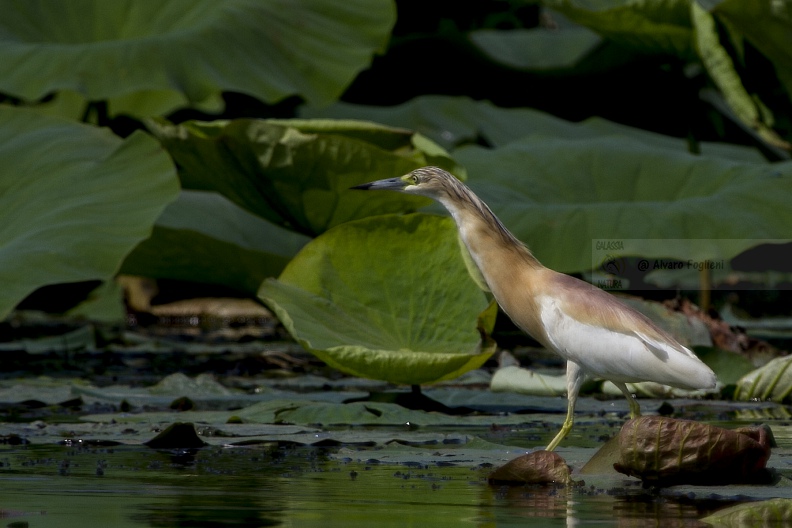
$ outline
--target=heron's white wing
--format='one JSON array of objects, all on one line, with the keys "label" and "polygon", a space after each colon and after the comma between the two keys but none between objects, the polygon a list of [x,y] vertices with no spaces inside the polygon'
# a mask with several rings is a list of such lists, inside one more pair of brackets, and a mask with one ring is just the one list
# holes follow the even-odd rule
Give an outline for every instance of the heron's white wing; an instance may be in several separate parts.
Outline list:
[{"label": "heron's white wing", "polygon": [[691,352],[675,342],[663,342],[655,338],[649,338],[637,329],[616,330],[611,327],[583,322],[564,310],[564,303],[556,297],[546,295],[538,299],[541,321],[550,346],[561,356],[578,364],[589,374],[613,381],[628,382],[651,381],[683,388],[701,388],[715,386],[715,375]]}]

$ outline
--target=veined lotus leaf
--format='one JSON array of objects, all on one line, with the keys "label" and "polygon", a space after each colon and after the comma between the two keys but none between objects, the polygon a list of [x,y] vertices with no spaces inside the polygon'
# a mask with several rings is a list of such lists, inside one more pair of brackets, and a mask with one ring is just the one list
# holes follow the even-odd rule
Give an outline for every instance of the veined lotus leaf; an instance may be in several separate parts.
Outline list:
[{"label": "veined lotus leaf", "polygon": [[384,50],[396,18],[395,5],[389,0],[350,0],[340,5],[333,0],[224,0],[171,0],[167,2],[130,0],[77,0],[66,2],[1,0],[0,91],[27,100],[36,100],[63,89],[79,92],[89,100],[110,100],[111,110],[130,111],[138,115],[155,115],[179,105],[206,102],[223,91],[241,92],[272,103],[294,94],[321,105],[336,100],[358,72],[368,66],[373,54]]},{"label": "veined lotus leaf", "polygon": [[0,282],[3,286],[0,296],[0,319],[5,318],[14,306],[39,287],[57,283],[110,279],[117,271],[124,257],[142,240],[150,234],[152,226],[164,207],[178,195],[178,182],[173,164],[157,142],[144,133],[137,133],[123,140],[102,129],[37,114],[33,111],[0,106]]},{"label": "veined lotus leaf", "polygon": [[348,121],[264,120],[241,119],[208,123],[190,122],[176,126],[163,121],[152,122],[148,125],[176,161],[184,188],[219,192],[236,204],[274,223],[310,236],[315,236],[338,224],[372,215],[413,211],[432,202],[428,198],[392,193],[373,193],[377,196],[348,190],[354,185],[379,179],[401,176],[416,168],[430,164],[441,166],[463,178],[465,172],[450,159],[439,146],[413,132],[371,123]]},{"label": "veined lotus leaf", "polygon": [[451,218],[420,214],[379,216],[346,223],[331,230],[312,241],[293,259],[277,280],[269,279],[262,284],[258,295],[276,314],[295,339],[304,347],[333,367],[353,375],[411,385],[428,383],[453,378],[484,363],[495,349],[490,340],[483,343],[478,327],[481,321],[486,321],[483,332],[490,333],[493,322],[490,317],[479,317],[488,307],[488,301],[470,277],[462,260],[454,224]]},{"label": "veined lotus leaf", "polygon": [[152,236],[140,243],[124,261],[121,273],[156,278],[168,278],[223,285],[254,295],[264,278],[279,275],[288,262],[309,239],[304,236],[273,224],[242,209],[216,193],[197,191],[182,191],[178,199],[166,208],[155,224]]},{"label": "veined lotus leaf", "polygon": [[[323,108],[303,107],[300,111],[302,116],[329,119],[354,119],[374,121],[392,126],[415,130],[437,142],[449,150],[465,144],[476,142],[479,137],[496,148],[527,136],[539,136],[586,140],[606,136],[619,136],[641,141],[650,146],[686,152],[689,147],[686,139],[668,136],[594,117],[576,123],[564,120],[531,108],[500,108],[487,101],[475,101],[469,98],[437,95],[419,96],[401,105],[386,107],[358,105],[341,102]],[[702,154],[722,157],[735,160],[760,162],[766,160],[757,149],[739,145],[711,142],[700,142],[698,146]]]},{"label": "veined lotus leaf", "polygon": [[648,0],[617,0],[608,2],[590,3],[587,7],[573,0],[543,0],[544,5],[563,14],[571,20],[595,31],[606,38],[629,48],[646,53],[673,55],[686,59],[691,59],[696,56],[692,46],[692,24],[690,18],[690,8],[691,0],[667,0],[660,2]]},{"label": "veined lotus leaf", "polygon": [[584,142],[544,138],[523,138],[495,151],[470,146],[455,151],[455,158],[464,164],[472,176],[468,185],[486,202],[513,233],[528,245],[546,266],[565,272],[579,272],[598,267],[602,262],[593,262],[593,243],[598,240],[629,240],[630,255],[621,255],[615,248],[613,256],[635,256],[697,262],[729,259],[767,239],[789,240],[789,226],[792,222],[792,163],[744,163],[651,147],[642,142],[620,137],[599,137]]}]

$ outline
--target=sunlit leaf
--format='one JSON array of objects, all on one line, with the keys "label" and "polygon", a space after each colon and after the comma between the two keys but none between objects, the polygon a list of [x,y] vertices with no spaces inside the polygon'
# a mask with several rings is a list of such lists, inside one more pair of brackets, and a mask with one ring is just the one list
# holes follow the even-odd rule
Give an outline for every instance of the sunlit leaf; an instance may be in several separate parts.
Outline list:
[{"label": "sunlit leaf", "polygon": [[17,303],[40,286],[58,283],[109,279],[117,272],[122,260],[137,243],[148,236],[154,222],[166,205],[178,195],[178,181],[171,161],[154,139],[137,132],[124,141],[104,130],[39,115],[31,111],[0,106],[0,282],[3,286],[0,296],[0,319],[4,318]]},{"label": "sunlit leaf", "polygon": [[[790,144],[782,139],[771,127],[773,120],[766,107],[758,100],[756,95],[752,94],[747,90],[727,49],[721,44],[715,18],[697,3],[693,1],[691,5],[692,18],[695,28],[695,41],[699,55],[710,76],[720,90],[729,107],[748,128],[757,132],[762,139],[775,146],[788,149],[792,148]],[[786,30],[792,30],[792,24]]]},{"label": "sunlit leaf", "polygon": [[110,100],[118,111],[132,111],[140,115],[181,104],[205,102],[224,90],[245,93],[271,103],[296,94],[319,104],[335,100],[360,70],[368,65],[373,54],[384,49],[395,21],[395,6],[388,0],[351,0],[340,5],[332,0],[232,0],[221,2],[206,0],[137,1],[78,0],[66,2],[3,0],[0,4],[0,91],[27,100],[36,100],[58,90],[73,90],[92,100]]},{"label": "sunlit leaf", "polygon": [[561,396],[565,394],[567,389],[566,380],[566,375],[546,375],[516,366],[508,366],[499,369],[494,373],[491,381],[490,388],[493,392],[513,392],[523,394],[549,396]]},{"label": "sunlit leaf", "polygon": [[762,401],[768,400],[778,402],[789,402],[792,391],[792,356],[784,356],[772,360],[763,366],[747,374],[738,380],[733,399],[747,401],[758,399]]},{"label": "sunlit leaf", "polygon": [[353,375],[405,384],[422,384],[452,378],[483,363],[494,350],[488,346],[483,349],[477,323],[479,315],[488,305],[486,298],[469,276],[462,260],[454,226],[450,218],[416,214],[407,216],[385,215],[348,223],[329,231],[306,246],[286,268],[278,280],[267,280],[258,293],[299,343],[330,365]]},{"label": "sunlit leaf", "polygon": [[370,123],[343,121],[273,121],[242,119],[210,123],[191,122],[176,126],[163,122],[151,123],[151,128],[176,161],[183,186],[188,189],[216,191],[243,208],[276,224],[313,236],[343,222],[377,214],[414,211],[418,207],[431,203],[427,198],[391,193],[365,193],[349,190],[350,186],[378,179],[400,176],[424,165],[440,165],[463,177],[464,173],[438,146],[410,131]]},{"label": "sunlit leaf", "polygon": [[543,0],[543,4],[552,9],[560,12],[576,23],[589,28],[607,38],[627,47],[647,53],[658,53],[675,55],[688,60],[694,56],[691,37],[692,31],[689,12],[690,0],[616,0],[608,2],[594,2],[584,3],[573,0]]}]

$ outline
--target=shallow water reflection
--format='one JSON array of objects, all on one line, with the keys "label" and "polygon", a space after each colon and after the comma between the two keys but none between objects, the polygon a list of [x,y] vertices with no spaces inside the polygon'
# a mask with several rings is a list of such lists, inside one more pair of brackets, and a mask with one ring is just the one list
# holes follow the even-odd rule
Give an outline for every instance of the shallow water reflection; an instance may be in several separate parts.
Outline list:
[{"label": "shallow water reflection", "polygon": [[261,526],[377,527],[540,526],[656,526],[661,519],[663,526],[699,526],[697,518],[727,503],[701,506],[647,493],[633,482],[625,479],[623,487],[599,488],[594,484],[575,488],[537,487],[491,487],[485,483],[489,468],[388,465],[330,459],[322,448],[272,446],[241,448],[210,447],[191,452],[155,451],[144,447],[80,448],[53,446],[0,446],[0,512],[6,525],[17,522],[37,527],[82,527]]}]

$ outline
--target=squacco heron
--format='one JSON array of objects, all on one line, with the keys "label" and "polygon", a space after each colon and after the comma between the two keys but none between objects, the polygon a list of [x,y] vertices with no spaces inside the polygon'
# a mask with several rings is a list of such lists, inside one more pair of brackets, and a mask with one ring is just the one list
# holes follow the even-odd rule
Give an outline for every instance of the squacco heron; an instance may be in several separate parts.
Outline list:
[{"label": "squacco heron", "polygon": [[381,180],[353,187],[364,190],[392,190],[429,197],[441,203],[450,213],[456,224],[460,237],[487,286],[504,312],[522,329],[544,346],[564,358],[567,364],[566,377],[568,400],[567,415],[560,431],[545,449],[552,452],[567,435],[573,426],[575,404],[581,386],[587,375],[612,381],[627,399],[632,419],[640,415],[640,406],[627,389],[626,383],[648,381],[685,389],[706,389],[716,387],[716,375],[689,350],[639,312],[629,307],[610,294],[585,282],[543,266],[523,243],[510,233],[484,202],[466,186],[446,171],[436,167],[424,167],[398,178]]}]

